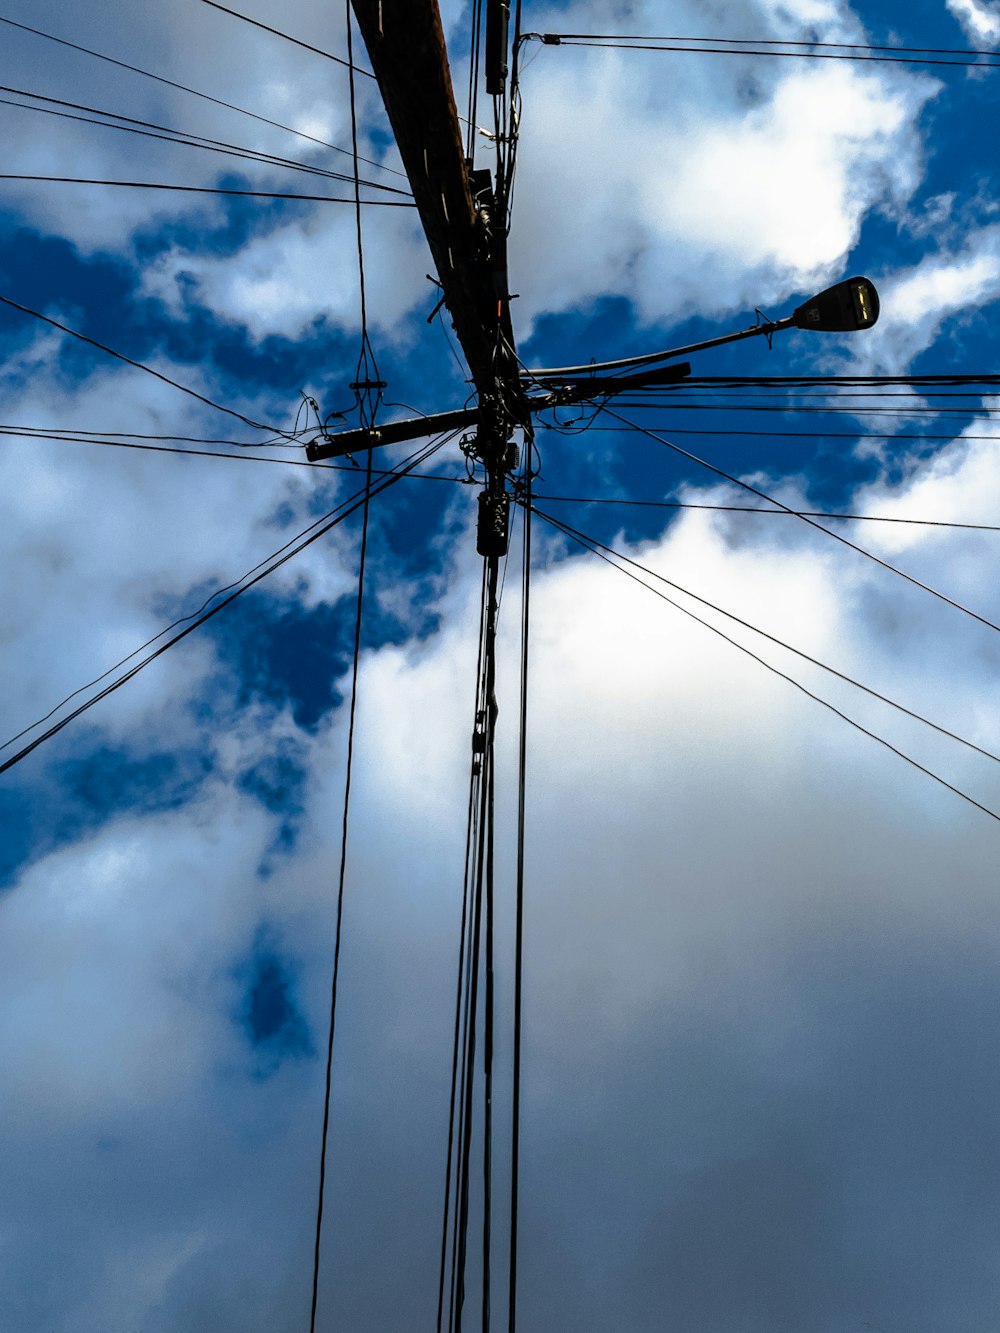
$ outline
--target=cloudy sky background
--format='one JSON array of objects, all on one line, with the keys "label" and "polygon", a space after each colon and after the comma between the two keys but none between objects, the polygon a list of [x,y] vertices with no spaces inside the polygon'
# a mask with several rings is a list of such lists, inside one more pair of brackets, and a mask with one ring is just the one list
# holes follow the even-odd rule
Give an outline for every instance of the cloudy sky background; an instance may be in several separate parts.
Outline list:
[{"label": "cloudy sky background", "polygon": [[[533,593],[522,1155],[521,1329],[594,1331],[987,1333],[1000,1300],[997,823],[642,588],[538,525]],[[337,528],[2,777],[0,1310],[14,1333],[289,1331],[307,1327],[358,527]],[[582,50],[526,46],[522,138],[511,244],[518,350],[534,366],[614,357],[738,328],[847,273],[868,272],[883,294],[879,327],[849,342],[804,335],[702,355],[696,374],[985,373],[997,368],[1000,276],[995,73],[931,67]],[[368,1332],[433,1328],[480,571],[473,544],[474,487],[414,478],[374,501],[336,1063],[320,1326]],[[304,391],[328,412],[349,409],[360,328],[352,209],[342,206],[2,181],[0,291],[254,419],[290,429]],[[349,472],[220,459],[7,436],[0,445],[5,741],[357,490]],[[997,753],[997,633],[792,518],[558,504],[558,514],[689,590]],[[977,419],[836,417],[828,429],[890,438],[788,437],[804,418],[649,411],[645,424],[795,507],[989,524],[1000,514],[999,431],[985,399]],[[10,0],[0,13],[343,147],[351,143],[346,71],[193,0],[172,7]],[[248,442],[261,434],[7,306],[0,314],[2,424]],[[1000,7],[975,0],[922,4],[706,3],[579,3],[524,7],[524,28],[963,47],[1000,45]],[[347,195],[347,185],[3,104],[4,172]],[[425,276],[430,262],[412,210],[369,207],[364,214],[370,333],[396,412],[460,406],[467,394]],[[0,47],[4,84],[342,171],[344,154],[6,25]],[[538,432],[546,494],[742,504],[719,478],[604,417],[582,435]],[[997,762],[956,745],[660,584],[664,591],[989,808],[1000,810]],[[998,623],[995,532],[834,522],[835,530]],[[509,997],[519,567],[512,555],[501,624],[499,981]],[[344,16],[310,0],[281,11],[247,0],[244,10],[330,52],[345,53]],[[373,83],[358,80],[365,178],[400,185]],[[468,11],[444,5],[460,110],[468,81]],[[507,1082],[499,1075],[496,1161],[503,1174]],[[464,475],[454,443],[424,471]],[[499,1068],[509,1056],[509,1008],[503,1008]]]}]

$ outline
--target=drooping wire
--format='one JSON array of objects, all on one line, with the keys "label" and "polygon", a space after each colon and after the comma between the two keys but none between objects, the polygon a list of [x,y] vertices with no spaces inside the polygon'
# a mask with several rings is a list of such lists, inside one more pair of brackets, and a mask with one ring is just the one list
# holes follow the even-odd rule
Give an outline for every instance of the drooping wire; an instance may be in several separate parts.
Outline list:
[{"label": "drooping wire", "polygon": [[[455,1270],[453,1277],[455,1295],[452,1327],[455,1333],[461,1333],[465,1290],[465,1276],[468,1246],[469,1204],[475,1075],[475,1062],[480,954],[482,950],[484,905],[489,915],[493,892],[493,866],[494,768],[497,707],[495,691],[499,561],[496,555],[486,557],[486,574],[482,680],[483,715],[482,766],[469,980],[470,1002],[466,1023],[465,1081],[463,1091],[462,1145],[459,1162],[459,1200]],[[483,1250],[483,1287],[482,1316],[484,1333],[489,1324],[490,1304],[492,1185],[491,1168],[491,1149],[492,1014],[484,1012],[484,1078],[487,1093],[484,1099]],[[487,948],[484,966],[488,969],[491,962]],[[491,932],[491,922],[486,922],[487,933]],[[484,1010],[489,1007],[484,996]]]},{"label": "drooping wire", "polygon": [[469,77],[467,101],[466,156],[470,162],[474,162],[476,141],[476,124],[478,101],[478,86],[479,82],[483,0],[475,0],[472,6],[469,65]]},{"label": "drooping wire", "polygon": [[351,56],[346,60],[329,52],[317,47],[217,2],[217,0],[202,0],[209,6],[280,38],[285,41],[319,55],[333,62],[349,68],[354,72],[373,79],[374,75],[371,71],[353,65]]},{"label": "drooping wire", "polygon": [[593,497],[567,496],[538,493],[535,498],[549,502],[628,506],[678,510],[704,510],[790,517],[811,517],[845,521],[849,520],[937,527],[948,529],[1000,532],[1000,525],[983,524],[894,516],[783,509],[683,501],[658,501],[642,500],[625,497]]},{"label": "drooping wire", "polygon": [[[93,681],[70,694],[44,717],[24,729],[3,745],[1,749],[38,727],[79,693],[98,683],[177,626],[186,626],[137,662],[133,666],[21,749],[0,765],[0,773],[6,772],[96,704],[124,685],[155,660],[326,533],[363,505],[365,492],[357,492],[285,544],[236,583],[215,592],[203,605],[201,610],[178,620]],[[436,453],[455,433],[426,445],[388,475],[372,491],[372,496],[382,493]],[[221,601],[215,601],[224,591],[230,594]]]},{"label": "drooping wire", "polygon": [[364,599],[364,589],[369,528],[370,503],[372,494],[372,450],[368,450],[357,590],[348,729],[333,963],[331,981],[323,1116],[313,1262],[310,1325],[310,1333],[315,1333],[317,1311],[330,1118],[333,1061],[348,848],[349,820]]},{"label": "drooping wire", "polygon": [[345,0],[345,5],[351,124],[351,137],[354,168],[355,222],[359,283],[361,326],[361,344],[354,387],[361,426],[367,428],[374,426],[384,385],[381,379],[376,358],[368,335],[366,286],[360,188],[358,173],[358,130],[353,55],[353,34],[351,0]]},{"label": "drooping wire", "polygon": [[904,715],[987,759],[1000,764],[999,755],[936,723],[924,715],[908,707],[742,618],[700,595],[568,524],[536,509],[538,516],[579,543],[584,543],[597,554],[601,552],[653,579],[753,633]]},{"label": "drooping wire", "polygon": [[[331,203],[356,203],[353,198],[310,195],[295,193],[190,186],[182,184],[99,179],[41,175],[15,174],[0,174],[0,180],[75,184],[204,194],[213,195]],[[368,199],[361,201],[365,207],[376,206],[402,208],[415,208],[415,203],[405,199],[398,200]]]},{"label": "drooping wire", "polygon": [[530,609],[532,497],[533,467],[533,442],[529,433],[525,440],[526,458],[524,470],[522,558],[521,638],[518,758],[518,807],[515,904],[514,1010],[513,1021],[509,1263],[508,1268],[508,1333],[516,1333],[520,1141],[522,1000],[523,984],[523,936],[525,863],[527,748]]},{"label": "drooping wire", "polygon": [[803,522],[848,548],[871,560],[886,570],[989,628],[1000,633],[1000,625],[899,568],[839,533],[825,527],[814,519],[785,505],[775,497],[675,444],[661,435],[628,419],[612,409],[605,402],[601,404],[602,410],[625,425],[658,442],[671,450],[779,509],[797,517]]},{"label": "drooping wire", "polygon": [[[683,614],[708,629],[773,674],[786,681],[803,694],[831,712],[853,728],[881,745],[902,760],[996,821],[1000,823],[1000,814],[985,805],[894,745],[886,739],[847,714],[722,630],[646,583],[630,570],[620,565],[598,548],[599,543],[591,544],[591,539],[568,532],[572,539],[627,576],[651,593]],[[537,516],[565,531],[565,526],[549,518],[536,509]]]},{"label": "drooping wire", "polygon": [[[341,154],[349,155],[349,151],[305,132],[249,110],[245,108],[108,55],[6,17],[0,15],[0,23],[15,28],[176,89],[221,107],[235,112]],[[399,176],[406,175],[372,159],[361,159],[369,165]]]},{"label": "drooping wire", "polygon": [[476,745],[483,706],[481,694],[482,680],[482,660],[485,614],[485,588],[486,570],[484,565],[480,604],[477,664],[468,794],[462,902],[457,973],[446,1161],[436,1329],[438,1333],[444,1333],[445,1305],[445,1290],[451,1211],[453,1157],[457,1129],[461,1139],[461,1125],[456,1126],[457,1112],[456,1096],[459,1086],[464,1087],[464,1064],[460,1083],[460,1045],[463,1009],[468,1010],[468,1000],[463,1004],[463,995],[468,995],[466,935],[469,922],[473,851],[476,837],[479,781],[481,764]]},{"label": "drooping wire", "polygon": [[[154,122],[1,84],[0,91],[49,105],[41,106],[0,97],[0,104],[100,126],[149,138],[272,166],[276,166],[330,179],[348,182],[358,179],[357,169],[353,178],[341,172],[222,140],[177,129]],[[405,196],[409,191],[379,182],[363,181],[367,188]],[[56,106],[70,110],[57,111]]]},{"label": "drooping wire", "polygon": [[202,403],[237,419],[253,429],[266,431],[276,434],[282,434],[278,428],[258,422],[203,395],[143,363],[139,362],[92,338],[38,311],[0,294],[0,303],[25,313],[85,343],[130,366],[148,374]]},{"label": "drooping wire", "polygon": [[[715,40],[710,38],[648,39],[609,35],[599,36],[548,33],[526,35],[541,41],[543,45],[670,53],[687,53],[873,63],[897,63],[909,65],[992,69],[1000,66],[994,51],[954,52],[955,59],[931,54],[932,48],[901,48],[897,49],[928,52],[920,55],[889,55],[876,53],[898,48],[876,47],[847,49],[850,44],[845,44],[839,52],[812,50],[776,50],[768,48],[763,41],[750,46],[723,46],[679,44],[699,41],[705,43]],[[973,59],[963,58],[970,54],[979,58]],[[785,45],[801,45],[789,42]]]}]

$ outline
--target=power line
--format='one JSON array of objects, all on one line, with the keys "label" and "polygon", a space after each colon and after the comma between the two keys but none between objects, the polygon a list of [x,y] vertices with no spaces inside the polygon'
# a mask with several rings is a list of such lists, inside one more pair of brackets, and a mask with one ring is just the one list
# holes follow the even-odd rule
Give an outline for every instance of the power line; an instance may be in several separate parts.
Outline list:
[{"label": "power line", "polygon": [[[189,186],[179,184],[37,175],[17,174],[0,174],[0,180],[59,183],[182,192],[212,195],[333,203],[354,204],[355,200],[351,198],[320,196],[292,193]],[[412,208],[416,205],[408,200],[374,200],[364,199],[359,202],[366,207],[376,206],[402,208]]]},{"label": "power line", "polygon": [[[982,803],[850,716],[759,655],[692,611],[645,583],[630,571],[621,566],[583,539],[570,533],[572,539],[627,576],[651,593],[712,632],[775,675],[786,681],[806,696],[830,711],[853,728],[880,744],[905,762],[995,820],[1000,822],[1000,815]],[[565,526],[556,522],[552,525],[563,530]],[[537,509],[538,517],[546,517]]]},{"label": "power line", "polygon": [[372,451],[368,451],[357,591],[343,807],[333,966],[332,970],[319,1179],[315,1232],[310,1324],[311,1333],[315,1333],[324,1206],[336,1014],[340,965],[347,858],[357,699],[369,527],[370,502],[372,493]]},{"label": "power line", "polygon": [[[0,773],[6,772],[92,707],[125,684],[152,662],[308,546],[312,544],[364,504],[364,492],[356,492],[335,509],[312,524],[255,567],[234,584],[213,593],[200,610],[175,622],[93,681],[70,694],[45,715],[0,746],[2,750],[46,721],[77,695],[101,681],[178,625],[186,623],[185,627],[118,677],[1,764]],[[380,494],[436,453],[451,436],[446,436],[427,445],[384,479],[370,494]],[[220,602],[210,605],[223,592],[230,593]]]},{"label": "power line", "polygon": [[782,517],[805,517],[890,523],[938,527],[948,529],[1000,532],[1000,525],[995,525],[869,514],[841,513],[826,511],[813,511],[778,508],[769,509],[758,506],[744,506],[684,501],[653,501],[622,497],[591,497],[539,494],[535,497],[550,502],[608,505],[619,505],[678,510],[702,510],[771,515]]},{"label": "power line", "polygon": [[299,39],[219,3],[214,0],[202,0],[209,6],[302,48],[310,51],[367,77],[374,79],[374,73],[359,66],[354,66],[351,62]]},{"label": "power line", "polygon": [[[350,155],[350,150],[344,149],[327,141],[242,107],[116,58],[6,17],[0,16],[0,23],[13,27],[137,74],[268,125],[341,154]],[[367,164],[405,178],[405,174],[372,159],[362,158]]]},{"label": "power line", "polygon": [[889,53],[935,55],[951,55],[969,57],[980,56],[995,57],[997,52],[989,49],[949,48],[925,48],[921,47],[878,45],[863,43],[817,41],[777,38],[735,38],[612,33],[608,34],[569,33],[565,34],[531,34],[524,35],[524,41],[532,38],[544,41],[546,36],[559,36],[560,40],[592,40],[609,41],[620,40],[661,42],[704,42],[727,46],[790,47],[808,49],[814,48]]},{"label": "power line", "polygon": [[[340,181],[353,182],[356,178],[343,173],[214,138],[176,129],[138,118],[0,84],[0,91],[49,105],[41,107],[0,98],[1,104],[101,126],[160,140],[272,166],[277,166]],[[405,196],[408,191],[378,182],[364,181],[365,187]],[[54,107],[69,108],[58,112]],[[102,121],[94,117],[106,117]]]},{"label": "power line", "polygon": [[675,444],[656,433],[627,419],[603,403],[597,407],[627,426],[638,431],[673,451],[772,505],[793,514],[811,527],[871,560],[883,568],[991,629],[1000,632],[1000,626],[968,607],[886,561],[840,534],[823,526],[803,513],[798,513],[772,496]]},{"label": "power line", "polygon": [[655,52],[767,57],[871,63],[898,63],[910,65],[991,69],[1000,67],[995,52],[984,51],[972,53],[981,58],[967,59],[962,52],[955,52],[955,59],[932,54],[930,48],[905,48],[914,51],[927,50],[926,55],[898,55],[876,54],[897,48],[881,47],[845,49],[836,52],[815,50],[777,50],[767,47],[763,42],[750,46],[725,46],[680,44],[697,42],[710,43],[717,39],[710,38],[672,39],[647,38],[612,35],[600,36],[547,33],[524,35],[539,39],[544,45],[602,49],[629,50]]},{"label": "power line", "polygon": [[580,543],[584,543],[597,554],[602,551],[662,583],[723,617],[780,647],[875,699],[961,745],[999,764],[1000,756],[953,732],[852,677],[786,642],[622,553],[537,509],[537,515]]},{"label": "power line", "polygon": [[276,433],[276,428],[258,422],[234,410],[220,404],[143,363],[136,361],[98,341],[10,298],[0,295],[0,302],[24,313],[30,315],[134,368],[139,369],[202,403],[239,420],[251,428]]},{"label": "power line", "polygon": [[[184,448],[146,443],[133,440],[100,438],[93,435],[51,434],[27,432],[0,427],[0,436],[19,438],[38,439],[55,442],[90,444],[101,447],[121,448],[160,453],[213,458],[300,468],[341,471],[357,473],[358,465],[314,462],[296,458],[263,456],[256,453],[216,451]],[[409,479],[435,481],[463,485],[472,484],[466,475],[452,476],[413,472],[408,474]],[[393,469],[373,469],[373,476],[393,476]],[[240,445],[240,449],[267,447],[263,445]]]}]

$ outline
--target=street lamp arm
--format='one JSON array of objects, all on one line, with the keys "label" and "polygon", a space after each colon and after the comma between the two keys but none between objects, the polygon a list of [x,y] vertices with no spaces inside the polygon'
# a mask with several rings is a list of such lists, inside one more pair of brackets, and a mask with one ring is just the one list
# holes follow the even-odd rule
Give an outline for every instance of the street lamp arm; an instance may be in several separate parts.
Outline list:
[{"label": "street lamp arm", "polygon": [[794,327],[810,331],[851,332],[871,327],[877,321],[880,307],[877,291],[869,279],[857,276],[842,281],[810,298],[797,307],[790,316],[776,321],[763,321],[737,332],[668,350],[620,360],[544,369],[534,369],[521,372],[521,378],[543,383],[560,381],[570,376],[650,365],[711,348],[762,335],[770,339],[775,333]]},{"label": "street lamp arm", "polygon": [[793,326],[792,316],[782,320],[762,322],[740,331],[672,349],[611,361],[543,369],[533,369],[521,372],[522,379],[544,382],[554,381],[558,382],[568,377],[613,370],[651,365],[661,361],[669,360],[703,350],[761,335],[770,337],[776,332]]}]

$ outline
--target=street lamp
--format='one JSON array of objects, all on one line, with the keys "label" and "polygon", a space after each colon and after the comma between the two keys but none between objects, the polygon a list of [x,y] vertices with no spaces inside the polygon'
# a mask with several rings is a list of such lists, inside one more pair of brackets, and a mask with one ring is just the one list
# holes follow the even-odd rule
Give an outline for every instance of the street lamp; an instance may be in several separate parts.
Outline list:
[{"label": "street lamp", "polygon": [[[860,276],[846,279],[809,298],[782,320],[761,322],[743,330],[682,347],[615,361],[522,371],[522,384],[536,384],[544,392],[526,397],[523,402],[531,414],[551,408],[659,384],[678,382],[690,374],[690,366],[676,359],[703,350],[756,336],[772,337],[775,333],[792,328],[821,332],[852,332],[872,327],[879,317],[879,297],[871,280]],[[471,407],[383,425],[323,434],[305,446],[308,459],[315,461],[473,425],[479,421],[479,407]],[[627,370],[623,375],[604,375],[598,372]]]}]

